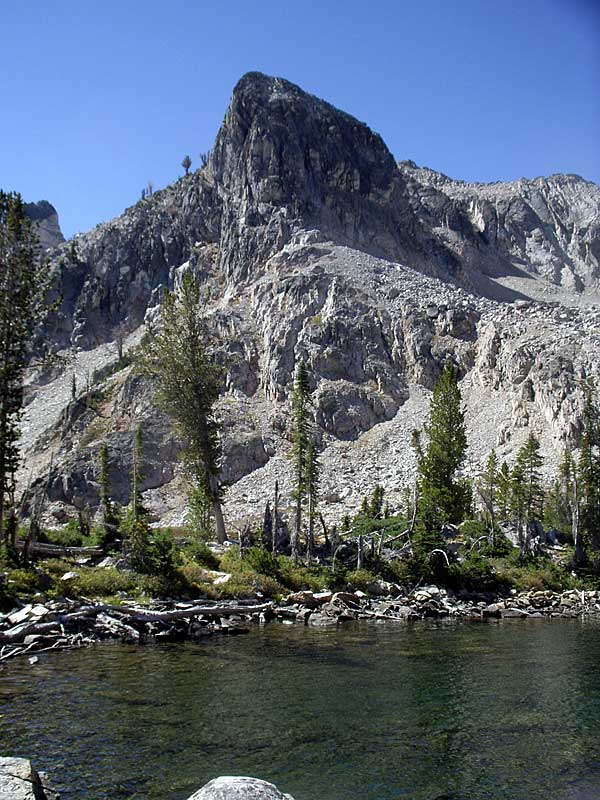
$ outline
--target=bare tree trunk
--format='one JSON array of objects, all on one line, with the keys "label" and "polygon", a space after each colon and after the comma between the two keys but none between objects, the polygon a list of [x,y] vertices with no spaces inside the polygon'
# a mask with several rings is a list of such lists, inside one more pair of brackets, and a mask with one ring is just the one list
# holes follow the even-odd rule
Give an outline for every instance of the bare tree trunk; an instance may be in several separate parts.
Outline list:
[{"label": "bare tree trunk", "polygon": [[217,540],[219,543],[223,543],[227,541],[227,535],[222,510],[222,506],[219,494],[219,488],[217,478],[213,475],[209,475],[208,477],[210,500],[216,528]]},{"label": "bare tree trunk", "polygon": [[579,506],[578,487],[577,476],[573,475],[573,497],[571,505],[572,527],[572,531],[574,542],[574,566],[577,567],[585,563],[585,551],[579,525]]},{"label": "bare tree trunk", "polygon": [[240,533],[239,540],[239,544],[240,558],[246,553],[249,548],[250,531],[250,527],[249,523],[245,523]]},{"label": "bare tree trunk", "polygon": [[363,537],[361,533],[358,537],[358,544],[357,565],[357,569],[361,569],[363,565]]},{"label": "bare tree trunk", "polygon": [[332,529],[331,536],[331,543],[330,541],[331,549],[331,553],[335,553],[339,545],[339,538],[337,530],[337,526],[334,525]]},{"label": "bare tree trunk", "polygon": [[217,540],[219,543],[223,543],[227,541],[227,535],[223,516],[221,503],[218,498],[212,498],[211,503],[216,528]]}]

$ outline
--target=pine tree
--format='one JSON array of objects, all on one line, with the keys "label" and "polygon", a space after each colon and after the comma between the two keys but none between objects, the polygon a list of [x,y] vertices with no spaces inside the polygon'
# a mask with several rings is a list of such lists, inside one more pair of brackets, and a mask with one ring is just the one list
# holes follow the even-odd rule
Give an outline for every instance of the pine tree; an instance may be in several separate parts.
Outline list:
[{"label": "pine tree", "polygon": [[525,515],[528,521],[541,519],[543,513],[544,491],[540,471],[543,464],[543,459],[541,455],[539,442],[532,432],[526,442],[517,455],[517,461],[520,465],[524,476],[524,507]]},{"label": "pine tree", "polygon": [[292,411],[294,423],[292,456],[294,460],[295,485],[294,496],[296,505],[295,524],[291,544],[292,556],[296,561],[299,554],[300,538],[302,522],[302,507],[307,491],[306,483],[307,461],[307,456],[309,444],[309,410],[311,402],[307,369],[304,361],[300,360],[297,365],[295,373],[292,403]]},{"label": "pine tree", "polygon": [[445,522],[460,523],[470,511],[472,500],[470,485],[458,476],[465,458],[467,441],[461,395],[455,368],[448,362],[434,387],[428,422],[425,428],[427,445],[419,464],[420,516],[426,527],[439,528]]},{"label": "pine tree", "polygon": [[518,452],[514,466],[511,473],[511,508],[513,520],[517,528],[520,545],[522,550],[529,550],[529,527],[531,522],[541,520],[543,512],[544,492],[541,479],[540,471],[543,461],[539,451],[539,443],[534,434],[530,433],[528,439]]},{"label": "pine tree", "polygon": [[142,348],[139,361],[142,371],[155,379],[158,385],[157,400],[162,409],[171,416],[176,431],[184,446],[183,456],[188,473],[196,484],[202,487],[210,501],[219,542],[227,541],[222,509],[223,489],[219,479],[220,467],[220,427],[215,416],[215,407],[222,385],[222,371],[211,356],[205,318],[203,313],[204,297],[198,284],[190,274],[186,273],[182,280],[179,293],[166,293],[161,309],[161,323],[159,329],[150,332]]},{"label": "pine tree", "polygon": [[270,503],[267,501],[263,517],[263,543],[266,550],[272,548],[273,536],[273,515],[271,511]]},{"label": "pine tree", "polygon": [[185,174],[188,175],[192,162],[191,159],[189,155],[185,155],[181,163],[185,170]]},{"label": "pine tree", "polygon": [[382,519],[384,515],[383,513],[384,507],[384,497],[385,491],[383,485],[377,485],[374,489],[369,505],[369,514],[372,519]]},{"label": "pine tree", "polygon": [[583,416],[583,430],[580,443],[580,450],[577,471],[577,477],[580,509],[579,520],[582,535],[587,545],[595,550],[600,549],[600,417],[597,405],[595,387],[593,383],[589,382],[584,386],[585,396],[585,402]]},{"label": "pine tree", "polygon": [[477,485],[477,489],[483,505],[484,513],[487,522],[489,526],[492,546],[493,542],[496,522],[496,511],[498,491],[499,472],[497,455],[493,448],[487,461],[484,471]]},{"label": "pine tree", "polygon": [[314,440],[311,436],[307,449],[305,471],[305,486],[308,503],[308,524],[307,547],[307,563],[311,563],[314,552],[314,527],[317,511],[319,488],[320,469],[318,453]]},{"label": "pine tree", "polygon": [[576,492],[575,485],[576,481],[575,468],[570,450],[565,448],[562,461],[559,466],[558,477],[551,482],[546,493],[544,508],[544,525],[549,528],[553,528],[564,533],[572,532],[573,522],[573,503]]},{"label": "pine tree", "polygon": [[506,461],[503,461],[498,474],[498,483],[496,497],[498,519],[503,522],[509,521],[511,513],[511,480],[510,469]]},{"label": "pine tree", "polygon": [[112,543],[116,540],[118,529],[118,522],[116,512],[110,496],[109,452],[107,443],[103,442],[100,448],[99,455],[99,475],[100,505],[102,517],[103,537],[102,537],[104,545]]},{"label": "pine tree", "polygon": [[196,533],[198,533],[202,536],[206,536],[210,534],[212,517],[211,510],[211,503],[202,484],[196,484],[188,490],[188,510],[187,521]]},{"label": "pine tree", "polygon": [[10,531],[5,530],[5,512],[8,511],[8,518],[14,522],[15,514],[14,503],[15,475],[19,465],[19,452],[18,445],[23,402],[23,378],[30,354],[31,339],[34,326],[40,323],[49,309],[45,306],[44,297],[48,279],[47,270],[38,257],[38,242],[20,195],[0,192],[0,533],[8,544]]}]

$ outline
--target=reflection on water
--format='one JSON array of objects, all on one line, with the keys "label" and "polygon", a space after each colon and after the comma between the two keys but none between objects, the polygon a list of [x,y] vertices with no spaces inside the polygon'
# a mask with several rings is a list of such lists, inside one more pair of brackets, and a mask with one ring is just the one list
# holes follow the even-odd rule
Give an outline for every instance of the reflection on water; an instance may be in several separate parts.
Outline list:
[{"label": "reflection on water", "polygon": [[600,796],[600,625],[575,621],[510,621],[497,624],[356,625],[338,630],[269,626],[244,637],[212,639],[193,644],[147,647],[107,645],[85,650],[46,655],[35,668],[23,660],[0,672],[0,754],[30,756],[38,768],[45,769],[66,798],[74,800],[183,800],[212,777],[225,774],[248,774],[271,780],[299,800],[501,800],[591,800]]}]

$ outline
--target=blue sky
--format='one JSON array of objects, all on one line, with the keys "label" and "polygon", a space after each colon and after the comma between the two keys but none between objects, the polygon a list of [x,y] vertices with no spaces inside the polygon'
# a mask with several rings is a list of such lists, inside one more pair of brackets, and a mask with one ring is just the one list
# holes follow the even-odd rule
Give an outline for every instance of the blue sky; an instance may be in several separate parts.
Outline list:
[{"label": "blue sky", "polygon": [[591,0],[408,0],[283,1],[121,0],[20,0],[0,7],[0,39],[3,65],[0,80],[3,123],[0,127],[0,188],[19,190],[26,200],[48,199],[57,207],[64,233],[69,236],[113,217],[136,200],[149,178],[158,189],[181,175],[180,159],[189,152],[196,167],[199,153],[210,149],[237,79],[250,69],[283,76],[366,122],[383,136],[397,160],[409,158],[460,179],[489,181],[573,171],[600,184],[600,4]]}]

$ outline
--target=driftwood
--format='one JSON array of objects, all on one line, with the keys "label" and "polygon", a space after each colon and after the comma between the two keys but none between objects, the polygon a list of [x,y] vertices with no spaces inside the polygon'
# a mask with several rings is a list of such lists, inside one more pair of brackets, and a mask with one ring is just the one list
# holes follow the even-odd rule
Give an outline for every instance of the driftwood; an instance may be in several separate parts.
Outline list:
[{"label": "driftwood", "polygon": [[5,632],[0,632],[0,643],[18,643],[23,641],[26,636],[47,634],[58,629],[64,634],[64,627],[84,619],[108,613],[124,617],[128,620],[140,622],[170,622],[175,620],[198,616],[215,617],[223,617],[241,614],[260,613],[270,608],[273,604],[269,602],[264,604],[248,606],[241,605],[237,606],[228,605],[196,606],[160,612],[155,612],[133,607],[106,605],[95,605],[81,608],[73,612],[56,616],[54,620],[46,622],[24,622]]},{"label": "driftwood", "polygon": [[105,606],[100,608],[116,612],[136,621],[149,622],[167,622],[178,619],[195,616],[222,617],[242,614],[249,614],[262,612],[272,607],[272,602],[249,606],[242,605],[236,606],[227,605],[197,606],[169,611],[155,612],[132,607],[116,606]]}]

